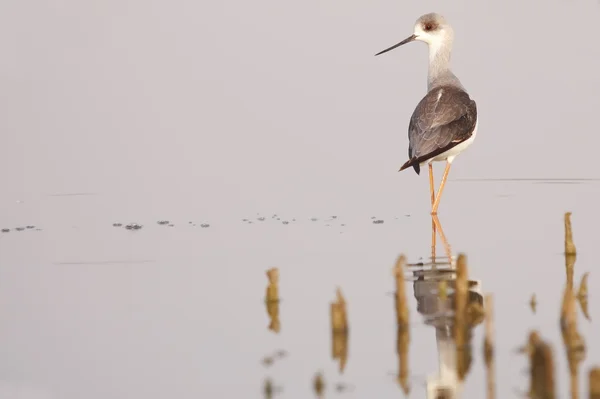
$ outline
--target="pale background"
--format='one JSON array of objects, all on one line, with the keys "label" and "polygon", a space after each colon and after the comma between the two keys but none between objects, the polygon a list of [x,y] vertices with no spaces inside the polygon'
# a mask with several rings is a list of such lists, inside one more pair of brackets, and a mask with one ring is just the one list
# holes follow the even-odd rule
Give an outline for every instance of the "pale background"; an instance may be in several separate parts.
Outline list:
[{"label": "pale background", "polygon": [[[0,227],[12,230],[0,235],[0,397],[13,398],[198,398],[259,397],[263,378],[268,375],[284,387],[282,398],[309,397],[311,377],[321,368],[332,383],[338,378],[329,354],[328,305],[338,284],[348,296],[352,329],[349,364],[343,379],[357,386],[347,397],[398,397],[391,373],[396,370],[390,267],[401,251],[414,260],[429,254],[428,178],[396,170],[407,159],[407,121],[426,88],[426,45],[416,42],[376,58],[373,54],[409,36],[419,15],[433,10],[444,14],[457,32],[452,67],[477,103],[480,122],[476,143],[456,159],[440,208],[440,217],[453,248],[469,255],[472,276],[497,298],[499,396],[509,397],[526,388],[525,361],[512,353],[534,327],[553,342],[561,376],[567,375],[556,314],[565,279],[561,254],[563,212],[572,210],[578,256],[576,279],[594,268],[600,187],[597,182],[572,179],[600,178],[596,166],[600,47],[596,44],[599,6],[596,0],[415,2],[335,0],[319,1],[73,1],[8,0],[0,2]],[[433,330],[417,325],[411,347],[414,398],[425,397],[419,381],[437,369]],[[280,267],[284,302],[281,337],[268,332],[263,300],[266,268]],[[467,384],[468,398],[484,394],[481,359],[477,358]],[[260,358],[281,346],[291,353],[280,367],[262,368]],[[600,349],[590,341],[584,370],[600,361]],[[589,341],[600,332],[580,316],[581,329]],[[113,222],[144,224],[139,233],[113,228]],[[533,291],[541,305],[535,317],[526,305]],[[570,178],[563,184],[509,179]],[[244,223],[242,218],[256,219],[258,213],[267,217],[266,222]],[[42,229],[17,232],[13,228],[27,224]],[[159,219],[170,219],[176,227],[157,226]],[[589,282],[591,292],[599,279],[592,271]],[[372,225],[371,216],[386,220],[383,225]],[[559,387],[566,396],[567,380],[560,378]],[[473,345],[481,347],[481,333],[478,329]],[[600,317],[591,300],[592,321]],[[420,321],[413,302],[411,317]],[[458,179],[487,179],[469,183]]]}]

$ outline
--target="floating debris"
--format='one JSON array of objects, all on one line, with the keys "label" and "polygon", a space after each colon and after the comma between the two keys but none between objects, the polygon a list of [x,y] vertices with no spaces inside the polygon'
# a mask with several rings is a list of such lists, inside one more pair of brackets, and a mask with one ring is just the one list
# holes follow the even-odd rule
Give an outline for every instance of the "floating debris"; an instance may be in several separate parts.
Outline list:
[{"label": "floating debris", "polygon": [[318,398],[322,398],[324,393],[325,387],[325,382],[322,373],[318,372],[315,376],[313,380],[313,388],[315,393]]},{"label": "floating debris", "polygon": [[332,356],[333,360],[339,360],[339,370],[342,374],[347,362],[348,342],[348,336],[349,330],[348,326],[346,302],[339,287],[336,291],[336,302],[332,302],[330,307],[332,342]]},{"label": "floating debris", "polygon": [[338,382],[335,386],[335,390],[339,393],[343,393],[345,392],[352,391],[354,388],[354,386],[350,384],[342,382]]},{"label": "floating debris", "polygon": [[337,216],[331,216],[332,219],[337,219]]},{"label": "floating debris", "polygon": [[210,224],[204,223],[199,226],[202,228],[206,228],[210,227]]},{"label": "floating debris", "polygon": [[33,225],[28,225],[27,224],[26,229],[33,229],[36,227]]},{"label": "floating debris", "polygon": [[265,300],[268,315],[270,319],[270,323],[268,329],[276,333],[279,333],[281,326],[279,318],[279,302],[280,302],[278,290],[279,276],[279,272],[278,268],[270,268],[266,273],[269,283],[266,289]]},{"label": "floating debris", "polygon": [[288,353],[284,350],[282,349],[277,351],[271,355],[267,356],[264,357],[261,363],[267,367],[272,365],[276,360],[280,360],[286,357]]},{"label": "floating debris", "polygon": [[286,225],[289,224],[289,221],[282,221],[282,224]]},{"label": "floating debris", "polygon": [[373,220],[373,224],[383,224],[384,222],[384,220],[379,219],[377,220]]},{"label": "floating debris", "polygon": [[23,231],[26,229],[23,227],[16,227],[15,230],[18,231]]},{"label": "floating debris", "polygon": [[314,218],[309,219],[314,222],[318,220],[318,219],[313,217]]},{"label": "floating debris", "polygon": [[7,233],[10,232],[10,229],[8,228],[5,228],[1,229],[2,234],[3,233]]},{"label": "floating debris", "polygon": [[263,390],[263,392],[265,399],[269,399],[273,398],[273,395],[282,391],[282,387],[276,387],[272,382],[270,378],[266,378],[264,383]]},{"label": "floating debris", "polygon": [[268,367],[269,366],[270,366],[274,363],[275,359],[271,356],[267,356],[262,360],[262,364]]},{"label": "floating debris", "polygon": [[536,313],[537,305],[536,297],[535,293],[533,293],[529,303],[531,309],[534,314]]},{"label": "floating debris", "polygon": [[[258,217],[257,220],[263,222],[261,221],[265,221],[266,218],[264,217]],[[243,220],[246,221],[246,219]]]},{"label": "floating debris", "polygon": [[131,223],[125,226],[125,228],[129,230],[138,230],[142,228],[143,226],[139,224],[135,223]]},{"label": "floating debris", "polygon": [[168,227],[174,227],[174,224],[169,224]]},{"label": "floating debris", "polygon": [[122,225],[122,223],[113,223],[112,226],[115,227],[121,227]]},{"label": "floating debris", "polygon": [[160,220],[162,221],[157,221],[157,224],[162,225],[169,225],[170,222],[167,220]]}]

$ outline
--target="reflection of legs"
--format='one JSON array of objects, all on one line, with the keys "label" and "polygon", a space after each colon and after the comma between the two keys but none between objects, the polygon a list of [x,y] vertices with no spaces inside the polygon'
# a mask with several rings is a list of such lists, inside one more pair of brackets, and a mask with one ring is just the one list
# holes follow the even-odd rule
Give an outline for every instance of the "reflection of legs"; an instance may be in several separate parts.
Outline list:
[{"label": "reflection of legs", "polygon": [[444,245],[445,251],[449,261],[451,265],[452,263],[452,259],[451,248],[446,238],[442,229],[441,224],[437,216],[438,215],[432,215],[432,218],[434,222],[439,233],[441,239]]},{"label": "reflection of legs", "polygon": [[[432,210],[435,200],[435,192],[434,185],[433,168],[432,163],[429,163],[428,168],[429,166],[429,176],[430,188],[431,200]],[[436,236],[436,226],[434,221],[432,217],[432,242],[431,240],[432,261],[435,262],[435,258]]]},{"label": "reflection of legs", "polygon": [[451,163],[447,162],[446,166],[438,192],[433,205],[431,214],[436,216],[437,212],[437,208],[438,208],[441,197],[442,192],[450,169]]}]

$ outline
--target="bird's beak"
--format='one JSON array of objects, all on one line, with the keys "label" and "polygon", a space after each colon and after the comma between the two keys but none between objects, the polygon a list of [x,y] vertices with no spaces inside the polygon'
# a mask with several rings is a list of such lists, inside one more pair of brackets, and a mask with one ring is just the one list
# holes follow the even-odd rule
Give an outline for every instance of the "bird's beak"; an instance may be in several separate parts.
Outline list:
[{"label": "bird's beak", "polygon": [[405,39],[397,44],[382,51],[376,54],[376,56],[384,53],[394,49],[405,44],[415,40],[418,37],[416,36],[418,35],[414,34],[409,37]]}]

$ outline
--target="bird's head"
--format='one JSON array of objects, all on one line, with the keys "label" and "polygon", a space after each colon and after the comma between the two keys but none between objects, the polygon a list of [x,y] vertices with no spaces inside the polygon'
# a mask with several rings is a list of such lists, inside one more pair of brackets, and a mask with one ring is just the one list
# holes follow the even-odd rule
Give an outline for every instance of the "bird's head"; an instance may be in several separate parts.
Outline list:
[{"label": "bird's head", "polygon": [[399,43],[387,49],[380,52],[376,55],[382,54],[412,41],[421,41],[426,43],[431,47],[436,49],[445,44],[451,44],[454,37],[454,33],[452,28],[446,21],[442,15],[435,13],[428,13],[418,18],[414,26],[414,33],[410,36]]}]

